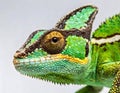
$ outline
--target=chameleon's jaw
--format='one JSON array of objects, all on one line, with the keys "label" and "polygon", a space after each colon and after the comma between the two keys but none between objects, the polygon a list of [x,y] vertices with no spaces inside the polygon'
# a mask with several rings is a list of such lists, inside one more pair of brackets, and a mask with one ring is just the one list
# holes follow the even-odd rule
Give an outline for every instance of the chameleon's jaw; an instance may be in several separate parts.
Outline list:
[{"label": "chameleon's jaw", "polygon": [[[14,60],[13,60],[14,65],[17,65],[17,64],[25,64],[25,63],[45,63],[46,62],[47,63],[47,62],[56,61],[60,60],[60,54],[55,54],[55,55],[48,55],[43,57],[37,57],[37,58],[26,58],[27,57],[21,56],[21,58],[19,58],[20,54],[17,53],[17,54],[15,54],[15,56],[14,56]],[[23,54],[22,54],[23,55]],[[17,57],[16,57],[17,56]]]},{"label": "chameleon's jaw", "polygon": [[[61,54],[45,55],[47,56],[38,57],[26,58],[28,57],[21,56],[21,59],[20,57],[20,53],[16,52],[15,56],[14,54],[14,58],[13,62],[15,66],[15,67],[19,72],[28,76],[29,76],[42,79],[50,81],[57,83],[68,83],[66,84],[72,83],[76,83],[78,82],[74,81],[74,77],[75,79],[77,74],[78,73],[82,72],[84,68],[84,65],[82,64],[86,64],[87,60],[88,62],[87,58],[83,60],[81,60],[77,58],[73,58],[67,55]],[[82,67],[83,69],[79,69]],[[75,71],[72,70],[75,69]],[[78,66],[79,65],[81,66]]]}]

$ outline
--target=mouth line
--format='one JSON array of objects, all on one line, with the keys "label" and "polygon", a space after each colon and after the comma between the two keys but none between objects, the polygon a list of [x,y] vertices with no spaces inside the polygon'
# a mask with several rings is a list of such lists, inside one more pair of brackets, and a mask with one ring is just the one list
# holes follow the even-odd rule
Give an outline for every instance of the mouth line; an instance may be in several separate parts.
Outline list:
[{"label": "mouth line", "polygon": [[[32,58],[24,58],[22,59],[18,58],[20,59],[14,58],[13,62],[15,66],[16,65],[22,63],[32,63],[30,62],[39,63],[49,62],[52,61],[50,62],[61,60],[67,60],[71,62],[82,64],[87,64],[88,62],[88,58],[87,57],[83,59],[81,59],[73,57],[67,55],[60,54],[56,54],[52,55],[48,55],[43,57],[35,58],[30,59]],[[21,60],[20,62],[18,61]]]},{"label": "mouth line", "polygon": [[[54,58],[53,60],[53,58],[49,56],[44,56],[46,57],[33,58],[29,58],[17,59],[15,57],[13,61],[14,65],[15,65],[23,63],[33,63],[31,62],[38,63],[42,63],[50,61],[48,60],[52,61],[56,61],[60,59]],[[20,63],[19,61],[20,59]]]}]

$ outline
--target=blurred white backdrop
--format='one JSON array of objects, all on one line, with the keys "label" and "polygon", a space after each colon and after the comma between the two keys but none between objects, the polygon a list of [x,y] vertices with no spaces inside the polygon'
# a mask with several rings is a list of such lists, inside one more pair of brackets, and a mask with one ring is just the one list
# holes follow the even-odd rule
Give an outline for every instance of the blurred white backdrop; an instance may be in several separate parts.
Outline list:
[{"label": "blurred white backdrop", "polygon": [[[26,39],[30,34],[32,32],[39,29],[49,29],[53,28],[56,22],[63,16],[67,13],[76,8],[80,7],[84,5],[91,4],[96,5],[99,9],[99,11],[93,25],[93,30],[97,28],[99,24],[107,18],[117,13],[120,13],[120,0],[0,0],[0,93],[73,93],[81,87],[80,85],[55,85],[50,82],[48,82],[36,79],[33,79],[29,77],[19,74],[15,69],[12,62],[13,58],[13,55],[18,48],[24,43]],[[108,88],[104,88],[104,90],[100,93],[106,93],[108,92]]]}]

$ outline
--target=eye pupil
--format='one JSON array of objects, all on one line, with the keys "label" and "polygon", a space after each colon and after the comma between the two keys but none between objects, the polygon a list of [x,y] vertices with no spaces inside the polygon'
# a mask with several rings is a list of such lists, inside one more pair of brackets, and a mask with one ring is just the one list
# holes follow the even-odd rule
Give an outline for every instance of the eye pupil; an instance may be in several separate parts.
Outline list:
[{"label": "eye pupil", "polygon": [[52,40],[52,42],[56,43],[58,40],[58,38],[57,37],[53,37]]}]

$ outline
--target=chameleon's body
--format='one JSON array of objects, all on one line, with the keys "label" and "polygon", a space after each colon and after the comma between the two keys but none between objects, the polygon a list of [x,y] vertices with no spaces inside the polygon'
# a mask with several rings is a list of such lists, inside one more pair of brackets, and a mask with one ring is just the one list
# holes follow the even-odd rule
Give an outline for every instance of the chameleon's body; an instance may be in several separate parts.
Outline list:
[{"label": "chameleon's body", "polygon": [[[120,83],[119,79],[120,77],[119,73],[120,65],[120,31],[120,14],[114,16],[105,21],[98,29],[91,34],[92,24],[96,14],[97,14],[97,8],[93,6],[89,5],[77,9],[72,12],[59,21],[54,28],[50,30],[40,30],[33,32],[23,46],[18,50],[14,56],[14,64],[17,70],[21,72],[21,73],[29,76],[38,78],[51,81],[57,83],[68,84],[72,83],[73,84],[83,84],[90,85],[77,92],[78,93],[97,93],[101,90],[103,86],[110,87],[112,87],[110,91],[110,93],[120,93],[120,88],[119,90]],[[92,86],[96,86],[97,87],[92,87]],[[114,79],[114,84],[113,82]]]}]

